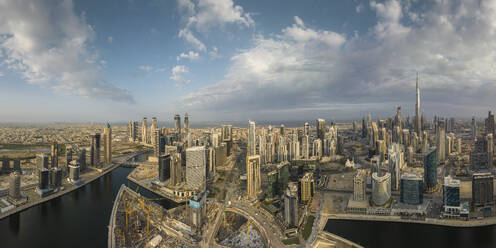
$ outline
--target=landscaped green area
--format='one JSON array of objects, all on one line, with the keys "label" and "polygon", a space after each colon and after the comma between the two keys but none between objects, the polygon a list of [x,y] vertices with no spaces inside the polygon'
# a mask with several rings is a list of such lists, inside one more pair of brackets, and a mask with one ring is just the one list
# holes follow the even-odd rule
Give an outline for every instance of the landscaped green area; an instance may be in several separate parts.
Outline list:
[{"label": "landscaped green area", "polygon": [[278,209],[274,206],[272,202],[269,202],[265,201],[263,202],[262,203],[262,207],[269,212],[269,213],[274,214],[276,213]]},{"label": "landscaped green area", "polygon": [[309,215],[307,218],[305,225],[303,226],[302,235],[305,241],[306,240],[307,240],[311,233],[313,224],[315,219],[316,218],[312,215]]},{"label": "landscaped green area", "polygon": [[283,244],[288,245],[299,244],[299,240],[298,237],[294,237],[292,238],[291,238],[283,240],[282,241]]}]

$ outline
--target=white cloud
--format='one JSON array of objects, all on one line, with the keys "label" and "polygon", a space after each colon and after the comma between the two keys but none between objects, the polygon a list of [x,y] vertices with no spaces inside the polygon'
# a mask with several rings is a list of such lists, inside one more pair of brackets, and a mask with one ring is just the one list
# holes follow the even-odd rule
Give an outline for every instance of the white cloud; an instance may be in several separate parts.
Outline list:
[{"label": "white cloud", "polygon": [[179,31],[178,36],[182,38],[198,51],[206,52],[206,47],[203,42],[199,40],[193,31],[204,33],[215,27],[223,27],[228,24],[237,24],[244,27],[249,27],[254,25],[254,22],[249,13],[244,12],[242,7],[234,4],[233,0],[200,0],[196,1],[188,0],[178,0],[178,8],[182,16],[186,23],[184,28]]},{"label": "white cloud", "polygon": [[200,54],[193,51],[189,51],[188,53],[182,53],[178,56],[176,58],[177,62],[178,61],[182,59],[189,59],[193,61],[194,60],[198,60],[200,56],[198,55]]},{"label": "white cloud", "polygon": [[138,69],[139,70],[146,73],[159,73],[168,71],[168,69],[161,67],[156,67],[149,65],[141,65],[143,66],[139,66]]},{"label": "white cloud", "polygon": [[387,36],[403,36],[407,34],[410,30],[410,28],[404,26],[399,22],[403,15],[402,8],[400,2],[396,0],[388,0],[384,3],[376,3],[375,1],[371,1],[370,4],[371,8],[376,11],[376,14],[379,20],[379,21],[375,27],[376,35],[380,38],[384,38]]},{"label": "white cloud", "polygon": [[113,43],[114,38],[112,36],[108,36],[107,38],[107,42],[109,43]]},{"label": "white cloud", "polygon": [[4,73],[0,71],[0,77],[4,76]]},{"label": "white cloud", "polygon": [[255,24],[249,13],[244,12],[243,8],[238,5],[234,5],[234,2],[231,0],[199,0],[197,6],[197,10],[196,15],[189,19],[188,25],[194,25],[200,31],[206,31],[210,28],[216,26],[222,26],[226,24],[235,23],[243,25],[248,27]]},{"label": "white cloud", "polygon": [[182,85],[187,84],[191,81],[185,78],[186,75],[189,74],[189,68],[183,65],[177,65],[172,68],[172,74],[170,78],[172,80],[176,82],[176,85]]},{"label": "white cloud", "polygon": [[[200,109],[204,111],[221,109],[226,112],[237,113],[242,109],[244,115],[249,114],[290,112],[296,115],[303,115],[313,109],[336,111],[347,117],[353,112],[375,110],[384,114],[384,110],[394,111],[394,105],[413,106],[415,99],[415,71],[420,71],[423,107],[427,114],[473,115],[473,111],[496,106],[493,99],[496,92],[496,43],[496,3],[471,1],[455,2],[447,1],[427,3],[417,2],[420,6],[406,8],[397,1],[389,0],[383,3],[372,2],[370,6],[376,12],[377,20],[368,33],[348,39],[333,31],[308,28],[300,18],[295,18],[295,24],[281,30],[279,34],[255,37],[251,48],[243,50],[231,57],[231,65],[224,79],[217,83],[183,97],[179,102],[191,109]],[[413,24],[410,16],[416,16]]]},{"label": "white cloud", "polygon": [[153,69],[153,67],[148,65],[141,65],[143,66],[139,66],[138,69],[145,72],[151,72]]},{"label": "white cloud", "polygon": [[179,37],[183,38],[195,48],[196,50],[204,52],[206,49],[205,45],[193,35],[193,34],[190,30],[185,28],[185,29],[180,30],[178,36],[179,34]]},{"label": "white cloud", "polygon": [[330,46],[340,46],[345,42],[345,38],[341,35],[333,32],[318,30],[308,29],[310,28],[305,28],[303,21],[297,16],[294,16],[295,24],[282,30],[283,35],[298,42],[310,42],[315,41],[324,43]]},{"label": "white cloud", "polygon": [[43,85],[66,94],[74,94],[82,96],[119,101],[132,102],[133,98],[128,92],[109,83],[104,80],[98,68],[98,55],[90,49],[88,44],[92,42],[95,34],[93,28],[86,23],[84,16],[77,16],[74,12],[74,7],[72,1],[53,2],[49,1],[35,1],[28,4],[22,1],[0,1],[0,36],[4,37],[0,41],[0,48],[3,52],[5,57],[1,63],[6,65],[9,69],[19,71],[29,83]]},{"label": "white cloud", "polygon": [[209,52],[209,55],[211,59],[215,59],[222,58],[222,54],[221,56],[218,52],[218,48],[214,46]]},{"label": "white cloud", "polygon": [[177,1],[179,9],[182,12],[184,12],[190,16],[194,15],[195,13],[195,4],[190,0],[179,0]]}]

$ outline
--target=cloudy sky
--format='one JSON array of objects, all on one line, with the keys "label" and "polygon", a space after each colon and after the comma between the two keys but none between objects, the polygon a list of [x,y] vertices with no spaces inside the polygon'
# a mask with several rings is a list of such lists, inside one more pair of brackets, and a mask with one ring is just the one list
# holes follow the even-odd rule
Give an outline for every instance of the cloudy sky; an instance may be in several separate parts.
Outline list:
[{"label": "cloudy sky", "polygon": [[369,113],[383,117],[393,115],[397,105],[402,106],[404,115],[412,115],[415,102],[415,74],[419,71],[422,96],[422,110],[429,116],[435,115],[465,117],[486,115],[487,111],[496,107],[496,1],[454,0],[392,0],[380,1],[336,0],[293,1],[217,0],[106,0],[35,0],[0,0],[0,122],[23,121],[120,121],[137,120],[144,116],[156,116],[161,120],[171,120],[174,113],[188,112],[197,121],[291,120],[314,119],[318,117],[337,120],[358,118]]}]

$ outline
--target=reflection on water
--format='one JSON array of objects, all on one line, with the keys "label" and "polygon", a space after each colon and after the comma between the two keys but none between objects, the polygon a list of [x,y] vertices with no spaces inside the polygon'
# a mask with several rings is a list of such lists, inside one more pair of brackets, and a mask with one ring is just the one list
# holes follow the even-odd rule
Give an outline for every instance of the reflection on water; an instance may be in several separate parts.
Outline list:
[{"label": "reflection on water", "polygon": [[[19,213],[0,220],[0,247],[48,247],[52,248],[63,247],[107,247],[108,224],[114,199],[121,185],[127,183],[126,176],[133,170],[126,168],[117,168],[108,174],[79,189],[60,197],[41,204]],[[139,188],[139,192],[148,198],[159,198],[155,194]],[[178,205],[168,200],[164,200],[159,203],[167,209]],[[136,185],[131,184],[132,189],[136,189]]]},{"label": "reflection on water", "polygon": [[111,173],[109,173],[104,176],[105,193],[107,195],[109,195],[111,191]]},{"label": "reflection on water", "polygon": [[73,200],[77,202],[79,198],[80,190],[75,190],[77,191],[73,191],[70,195]]},{"label": "reflection on water", "polygon": [[345,220],[329,220],[326,225],[325,230],[366,247],[376,248],[411,247],[448,247],[452,248],[461,247],[472,247],[483,248],[496,247],[496,225],[481,227],[462,228],[420,224],[391,222],[371,221]]},{"label": "reflection on water", "polygon": [[9,220],[9,230],[15,235],[17,235],[19,233],[20,225],[20,213],[16,213],[12,215],[8,218]]}]

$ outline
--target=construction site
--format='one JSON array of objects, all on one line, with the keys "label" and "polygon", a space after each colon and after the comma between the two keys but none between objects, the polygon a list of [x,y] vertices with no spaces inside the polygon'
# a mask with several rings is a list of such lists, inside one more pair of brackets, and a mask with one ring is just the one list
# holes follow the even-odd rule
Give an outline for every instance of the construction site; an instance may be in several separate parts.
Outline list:
[{"label": "construction site", "polygon": [[164,199],[162,198],[147,198],[132,190],[126,186],[122,185],[114,204],[109,227],[109,234],[108,247],[179,247],[198,247],[193,237],[185,236],[171,228],[167,227],[167,223],[169,223],[169,212],[157,203],[155,201]]},{"label": "construction site", "polygon": [[251,247],[255,248],[264,247],[268,247],[267,242],[262,236],[256,226],[254,225],[244,217],[238,214],[231,212],[223,212],[223,221],[217,233],[215,238],[217,243],[223,246],[232,247]]}]

